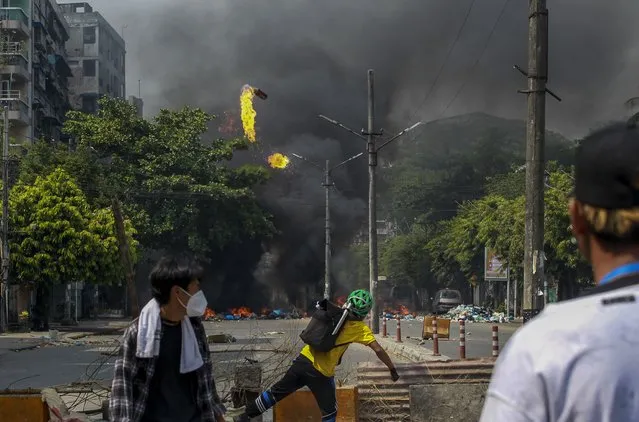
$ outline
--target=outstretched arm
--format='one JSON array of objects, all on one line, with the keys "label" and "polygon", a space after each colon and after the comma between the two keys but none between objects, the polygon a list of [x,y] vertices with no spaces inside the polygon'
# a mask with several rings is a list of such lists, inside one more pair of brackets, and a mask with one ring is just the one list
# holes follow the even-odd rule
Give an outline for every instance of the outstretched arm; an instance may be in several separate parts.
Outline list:
[{"label": "outstretched arm", "polygon": [[377,341],[371,342],[369,346],[376,354],[379,360],[383,362],[388,368],[390,370],[393,381],[396,381],[400,378],[396,370],[395,366],[387,352],[385,351]]}]

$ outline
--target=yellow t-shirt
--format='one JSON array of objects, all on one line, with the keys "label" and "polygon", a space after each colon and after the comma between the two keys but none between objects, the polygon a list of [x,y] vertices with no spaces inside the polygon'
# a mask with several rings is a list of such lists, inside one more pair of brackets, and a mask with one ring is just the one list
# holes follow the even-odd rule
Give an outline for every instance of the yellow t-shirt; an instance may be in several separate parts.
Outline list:
[{"label": "yellow t-shirt", "polygon": [[344,353],[347,349],[350,343],[358,343],[367,346],[376,341],[376,339],[369,327],[362,321],[346,321],[341,331],[336,340],[335,344],[345,344],[334,348],[328,352],[321,352],[313,351],[307,344],[303,347],[301,354],[310,360],[315,368],[325,376],[330,377],[334,376],[335,369]]}]

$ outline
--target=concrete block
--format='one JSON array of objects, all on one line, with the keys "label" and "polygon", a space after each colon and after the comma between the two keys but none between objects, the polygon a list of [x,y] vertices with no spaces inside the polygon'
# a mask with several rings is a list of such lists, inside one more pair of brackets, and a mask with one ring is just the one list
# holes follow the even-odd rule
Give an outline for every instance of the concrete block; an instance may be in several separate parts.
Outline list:
[{"label": "concrete block", "polygon": [[49,419],[49,413],[46,404],[43,400],[40,391],[35,391],[32,393],[26,391],[22,392],[16,391],[6,391],[0,394],[0,421],[23,422],[47,422]]},{"label": "concrete block", "polygon": [[445,384],[414,385],[410,387],[410,421],[415,422],[440,422],[461,421],[474,422],[479,421],[489,383],[466,384],[452,383]]},{"label": "concrete block", "polygon": [[[273,412],[273,422],[321,422],[321,414],[314,397],[310,391],[306,390],[299,390],[275,405]],[[336,392],[338,412],[337,415],[337,422],[357,422],[359,413],[359,397],[357,387],[353,386],[346,386],[344,387],[338,387]]]},{"label": "concrete block", "polygon": [[209,344],[221,344],[232,343],[236,342],[236,339],[232,336],[228,334],[215,334],[211,335],[208,335],[207,338]]}]

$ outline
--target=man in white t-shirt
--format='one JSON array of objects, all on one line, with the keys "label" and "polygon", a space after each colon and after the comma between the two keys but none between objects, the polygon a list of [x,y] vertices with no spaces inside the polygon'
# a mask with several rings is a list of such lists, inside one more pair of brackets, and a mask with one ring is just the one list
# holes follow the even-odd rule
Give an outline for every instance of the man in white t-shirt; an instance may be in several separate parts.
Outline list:
[{"label": "man in white t-shirt", "polygon": [[597,286],[581,298],[549,306],[514,335],[498,358],[480,422],[639,422],[639,129],[634,122],[613,124],[586,137],[579,146],[576,156],[574,197],[569,206],[573,234],[584,257],[591,263]]}]

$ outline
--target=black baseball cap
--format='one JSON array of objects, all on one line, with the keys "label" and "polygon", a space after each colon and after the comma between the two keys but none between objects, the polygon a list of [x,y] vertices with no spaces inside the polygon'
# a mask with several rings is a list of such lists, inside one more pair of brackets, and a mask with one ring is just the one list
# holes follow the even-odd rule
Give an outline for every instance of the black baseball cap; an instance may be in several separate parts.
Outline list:
[{"label": "black baseball cap", "polygon": [[617,209],[627,209],[639,207],[639,130],[636,121],[630,121],[611,124],[599,130],[593,132],[583,139],[577,149],[575,167],[575,184],[574,197],[580,202],[599,208],[612,210]]}]

